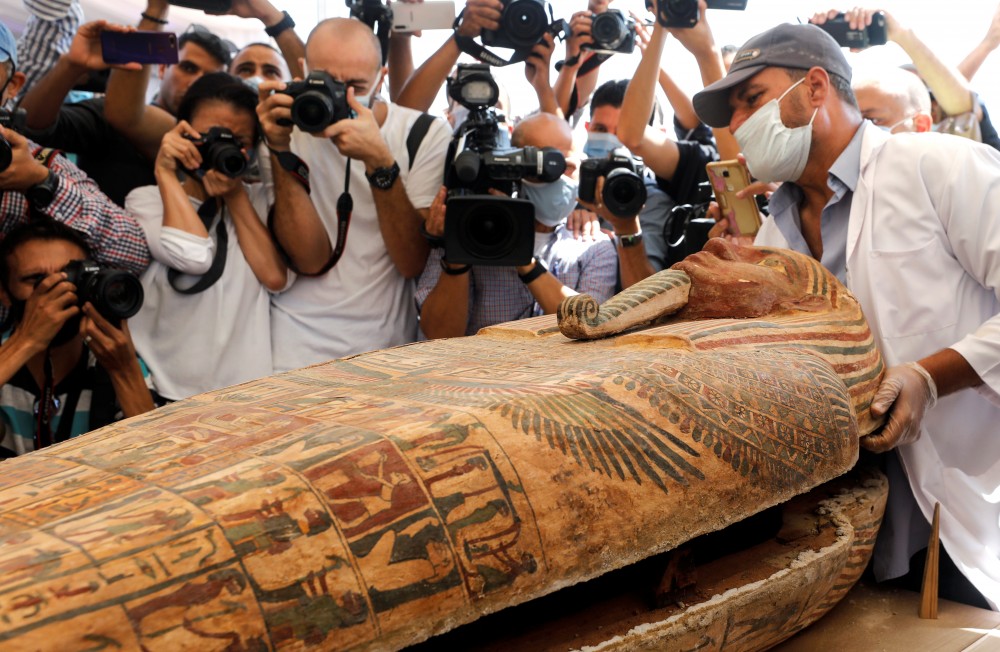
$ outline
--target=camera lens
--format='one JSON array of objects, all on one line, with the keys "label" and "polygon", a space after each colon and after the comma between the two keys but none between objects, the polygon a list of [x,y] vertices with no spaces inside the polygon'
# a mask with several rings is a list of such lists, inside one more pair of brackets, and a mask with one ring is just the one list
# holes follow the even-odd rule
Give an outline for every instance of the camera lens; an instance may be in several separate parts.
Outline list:
[{"label": "camera lens", "polygon": [[602,195],[603,204],[615,215],[619,217],[631,217],[638,214],[647,199],[647,193],[642,178],[633,172],[625,168],[616,168],[606,175]]},{"label": "camera lens", "polygon": [[244,174],[247,168],[247,162],[246,158],[241,150],[233,144],[229,143],[215,143],[210,147],[208,155],[207,161],[212,168],[232,178],[238,178]]},{"label": "camera lens", "polygon": [[138,278],[128,272],[106,269],[102,269],[88,285],[87,297],[104,317],[110,320],[118,320],[127,319],[135,315],[141,307],[144,299],[144,293],[141,283]]},{"label": "camera lens", "polygon": [[592,20],[591,33],[595,46],[600,49],[614,50],[623,42],[628,33],[623,20],[620,15],[614,12],[606,12],[596,15]]},{"label": "camera lens", "polygon": [[460,240],[468,253],[474,257],[488,261],[508,256],[518,241],[520,227],[514,215],[504,206],[496,202],[482,204],[477,215],[468,215],[462,223],[462,231]]},{"label": "camera lens", "polygon": [[308,132],[322,131],[333,122],[334,108],[332,101],[328,96],[314,91],[307,91],[294,100],[291,110],[292,121],[302,130]]},{"label": "camera lens", "polygon": [[525,48],[534,46],[542,37],[548,26],[548,22],[544,6],[536,0],[514,0],[505,8],[501,17],[501,31],[505,32],[509,39],[516,48]]}]

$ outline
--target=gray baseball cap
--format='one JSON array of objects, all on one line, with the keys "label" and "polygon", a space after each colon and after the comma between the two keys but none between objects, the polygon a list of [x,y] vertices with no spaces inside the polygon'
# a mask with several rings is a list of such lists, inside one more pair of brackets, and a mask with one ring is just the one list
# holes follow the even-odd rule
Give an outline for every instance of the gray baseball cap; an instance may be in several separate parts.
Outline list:
[{"label": "gray baseball cap", "polygon": [[836,74],[849,82],[851,78],[851,69],[841,48],[833,38],[818,26],[810,24],[781,24],[751,38],[735,54],[731,68],[724,78],[708,86],[694,95],[693,102],[697,114],[702,121],[714,128],[724,128],[730,124],[732,113],[729,100],[731,90],[768,67],[778,67],[808,70],[813,67],[819,67],[831,74]]},{"label": "gray baseball cap", "polygon": [[5,61],[9,59],[17,68],[17,50],[16,41],[12,33],[6,25],[0,22],[0,61]]}]

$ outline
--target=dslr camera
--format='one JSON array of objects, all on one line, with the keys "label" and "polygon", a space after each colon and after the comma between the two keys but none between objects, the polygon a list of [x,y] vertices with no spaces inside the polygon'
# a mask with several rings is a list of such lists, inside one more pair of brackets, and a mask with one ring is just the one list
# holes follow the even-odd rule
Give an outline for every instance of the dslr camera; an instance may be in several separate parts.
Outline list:
[{"label": "dslr camera", "polygon": [[520,191],[520,180],[527,175],[543,183],[557,180],[565,169],[565,158],[555,149],[528,147],[518,149],[510,147],[506,132],[499,127],[500,119],[493,107],[499,96],[499,88],[485,64],[459,64],[456,76],[448,80],[447,89],[449,97],[469,109],[469,116],[456,130],[448,151],[444,180],[448,191],[444,241],[446,259],[453,263],[499,266],[525,265],[530,262],[534,247],[534,205],[528,200],[489,194],[491,188],[510,195]]},{"label": "dslr camera", "polygon": [[336,81],[326,71],[316,71],[309,74],[304,80],[289,82],[284,91],[279,91],[294,98],[291,110],[291,121],[283,120],[279,122],[284,125],[293,124],[306,133],[320,132],[330,125],[342,119],[353,117],[353,113],[347,101],[347,86],[342,82]]},{"label": "dslr camera", "polygon": [[68,281],[76,286],[78,305],[82,307],[86,302],[90,302],[104,318],[117,326],[125,319],[132,317],[139,311],[143,303],[144,293],[141,283],[137,277],[129,272],[103,267],[91,260],[75,260],[66,265],[62,271],[66,273]]},{"label": "dslr camera", "polygon": [[345,4],[349,9],[349,13],[350,17],[355,18],[368,25],[371,29],[375,30],[377,24],[383,23],[391,26],[393,17],[393,13],[388,3],[381,0],[345,0]]},{"label": "dslr camera", "polygon": [[213,127],[206,133],[201,134],[201,138],[195,141],[198,150],[202,158],[202,163],[196,172],[203,174],[211,170],[215,170],[231,178],[239,178],[246,173],[248,166],[248,160],[242,149],[242,144],[228,128],[220,127]]},{"label": "dslr camera", "polygon": [[610,9],[592,16],[591,33],[593,43],[585,44],[582,48],[610,54],[617,53],[630,53],[635,49],[636,29],[636,21],[620,10]]},{"label": "dslr camera", "polygon": [[[699,19],[698,0],[655,0],[657,13],[656,20],[664,27],[692,28],[696,25]],[[748,0],[706,0],[707,9],[745,10]],[[646,6],[647,10],[653,10],[654,0],[646,0]]]},{"label": "dslr camera", "polygon": [[549,17],[544,0],[502,0],[503,7],[497,30],[482,29],[481,38],[483,45],[518,50],[530,50],[539,42],[550,27]]},{"label": "dslr camera", "polygon": [[607,157],[587,159],[582,162],[580,168],[578,196],[581,200],[594,204],[597,180],[601,177],[605,178],[601,198],[604,205],[613,215],[624,218],[636,216],[646,202],[647,194],[643,177],[644,166],[640,160],[635,158],[624,148],[619,148],[609,153]]},{"label": "dslr camera", "polygon": [[[8,129],[20,132],[24,129],[26,122],[26,111],[20,108],[13,111],[9,111],[4,109],[0,109],[0,124],[4,129]],[[12,146],[7,139],[0,135],[0,172],[4,171],[12,164]]]}]

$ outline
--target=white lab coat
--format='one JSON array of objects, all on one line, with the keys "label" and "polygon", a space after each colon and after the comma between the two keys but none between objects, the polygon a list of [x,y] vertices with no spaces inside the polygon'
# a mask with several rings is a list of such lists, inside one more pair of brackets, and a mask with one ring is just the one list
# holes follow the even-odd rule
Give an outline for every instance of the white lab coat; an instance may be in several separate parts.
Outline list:
[{"label": "white lab coat", "polygon": [[[978,390],[965,390],[940,399],[936,407],[925,416],[921,439],[898,450],[918,505],[929,522],[936,501],[941,503],[941,540],[957,566],[997,610],[1000,602],[1000,298],[1000,152],[967,139],[937,134],[888,135],[866,121],[862,126],[861,173],[851,206],[847,243],[847,285],[860,302],[888,366],[919,359],[946,347],[960,352],[985,382]],[[772,219],[767,221],[758,234],[756,245],[788,246]]]}]

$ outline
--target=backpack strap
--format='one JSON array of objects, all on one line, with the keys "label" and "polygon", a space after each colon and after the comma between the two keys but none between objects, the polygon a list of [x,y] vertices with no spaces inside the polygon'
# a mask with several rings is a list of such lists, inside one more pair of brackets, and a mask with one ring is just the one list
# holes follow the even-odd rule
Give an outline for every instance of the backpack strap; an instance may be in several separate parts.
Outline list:
[{"label": "backpack strap", "polygon": [[409,158],[409,168],[412,168],[413,163],[422,141],[426,135],[435,118],[431,115],[427,113],[422,113],[417,118],[412,127],[407,138],[406,144]]}]

